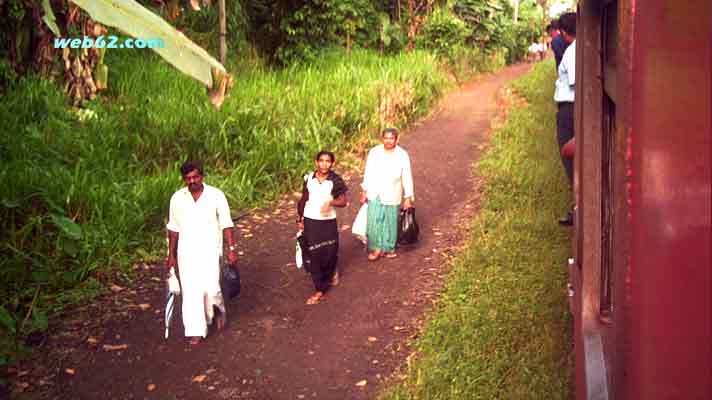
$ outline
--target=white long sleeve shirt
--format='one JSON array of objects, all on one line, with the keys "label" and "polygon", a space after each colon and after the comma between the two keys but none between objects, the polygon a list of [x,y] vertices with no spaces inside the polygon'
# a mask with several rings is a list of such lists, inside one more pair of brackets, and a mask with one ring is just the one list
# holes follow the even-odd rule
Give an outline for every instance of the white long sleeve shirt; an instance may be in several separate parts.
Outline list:
[{"label": "white long sleeve shirt", "polygon": [[367,157],[363,182],[361,183],[362,188],[367,194],[369,200],[380,198],[381,203],[385,205],[399,205],[404,197],[409,198],[414,198],[414,188],[410,160],[406,151],[398,145],[390,152],[386,151],[382,144],[371,149]]}]

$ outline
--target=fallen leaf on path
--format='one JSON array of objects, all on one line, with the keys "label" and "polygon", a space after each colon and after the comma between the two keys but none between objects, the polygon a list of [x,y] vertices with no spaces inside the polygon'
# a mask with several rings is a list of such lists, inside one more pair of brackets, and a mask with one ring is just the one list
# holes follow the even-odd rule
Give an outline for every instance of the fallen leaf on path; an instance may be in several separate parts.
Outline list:
[{"label": "fallen leaf on path", "polygon": [[150,392],[155,390],[156,389],[156,385],[151,383],[147,385],[147,391],[149,391]]},{"label": "fallen leaf on path", "polygon": [[369,336],[367,340],[370,342],[375,342],[379,339],[375,338],[377,337]]},{"label": "fallen leaf on path", "polygon": [[206,375],[198,375],[192,378],[192,382],[202,383],[207,377]]},{"label": "fallen leaf on path", "polygon": [[119,292],[123,290],[124,290],[124,288],[115,284],[113,284],[110,286],[110,290],[112,290],[114,292]]},{"label": "fallen leaf on path", "polygon": [[441,232],[437,231],[433,233],[435,234],[433,235],[437,236],[441,236],[444,234]]},{"label": "fallen leaf on path", "polygon": [[104,351],[111,351],[124,350],[128,348],[128,346],[127,344],[115,345],[110,345],[106,344],[102,346],[102,347]]},{"label": "fallen leaf on path", "polygon": [[395,326],[393,329],[397,331],[403,330],[404,328],[399,326]]},{"label": "fallen leaf on path", "polygon": [[147,303],[143,303],[138,305],[139,308],[144,311],[149,309],[150,307],[151,309],[151,305]]},{"label": "fallen leaf on path", "polygon": [[355,385],[361,387],[366,386],[367,382],[367,380],[363,379],[365,380],[362,380],[356,383]]},{"label": "fallen leaf on path", "polygon": [[74,369],[70,368],[66,368],[65,371],[67,374],[71,375],[75,375],[76,371]]}]

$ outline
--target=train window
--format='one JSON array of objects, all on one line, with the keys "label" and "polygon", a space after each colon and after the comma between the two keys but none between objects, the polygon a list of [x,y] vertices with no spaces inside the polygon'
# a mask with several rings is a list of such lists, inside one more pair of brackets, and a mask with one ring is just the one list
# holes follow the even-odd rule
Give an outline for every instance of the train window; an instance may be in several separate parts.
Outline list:
[{"label": "train window", "polygon": [[614,191],[616,116],[617,87],[616,83],[617,59],[616,53],[618,37],[618,1],[608,1],[603,10],[602,17],[601,47],[603,84],[602,115],[602,181],[601,234],[602,232],[600,299],[600,318],[602,322],[610,322],[613,309],[612,298],[613,281],[612,277],[614,256],[613,251],[614,231]]},{"label": "train window", "polygon": [[602,56],[603,80],[604,90],[614,102],[617,100],[616,80],[617,54],[617,43],[619,38],[618,31],[618,12],[617,1],[612,1],[607,4],[603,11],[601,46]]},{"label": "train window", "polygon": [[601,231],[602,237],[600,297],[600,317],[603,322],[609,322],[613,308],[612,297],[613,280],[612,282],[614,227],[613,220],[615,192],[614,175],[616,123],[616,105],[610,97],[604,94],[603,101],[602,164],[602,188]]}]

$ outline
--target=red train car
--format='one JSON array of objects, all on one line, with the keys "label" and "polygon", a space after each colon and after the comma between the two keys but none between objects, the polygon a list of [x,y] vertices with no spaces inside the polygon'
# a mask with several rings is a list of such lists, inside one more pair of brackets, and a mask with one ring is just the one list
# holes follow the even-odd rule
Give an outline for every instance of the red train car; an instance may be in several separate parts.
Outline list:
[{"label": "red train car", "polygon": [[712,399],[712,139],[712,0],[579,0],[577,29],[576,148],[574,193],[576,200],[574,256],[569,262],[571,306],[575,325],[576,399],[674,400]]}]

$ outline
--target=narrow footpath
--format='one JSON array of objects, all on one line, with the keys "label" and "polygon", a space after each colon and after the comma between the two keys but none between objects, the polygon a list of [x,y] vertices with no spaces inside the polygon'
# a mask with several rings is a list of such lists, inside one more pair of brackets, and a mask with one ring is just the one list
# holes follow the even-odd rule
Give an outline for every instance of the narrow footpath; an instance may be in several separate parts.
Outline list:
[{"label": "narrow footpath", "polygon": [[452,92],[439,102],[439,111],[402,133],[401,144],[410,154],[414,172],[417,215],[421,230],[421,243],[400,251],[398,258],[367,262],[364,247],[350,234],[350,225],[358,209],[360,171],[345,171],[336,165],[349,184],[349,207],[339,210],[341,282],[318,305],[308,306],[303,303],[313,290],[310,278],[294,266],[294,195],[284,199],[278,207],[252,214],[238,221],[239,263],[244,286],[240,297],[228,303],[228,325],[199,345],[190,347],[183,336],[178,307],[169,339],[163,339],[163,284],[156,266],[136,265],[141,278],[135,287],[114,286],[108,299],[72,312],[46,338],[36,356],[11,371],[10,382],[13,399],[328,399],[341,400],[374,399],[384,383],[396,378],[412,351],[408,344],[416,335],[440,290],[450,257],[455,254],[478,207],[479,179],[472,175],[472,166],[486,145],[490,125],[498,110],[497,95],[505,84],[529,70],[529,65],[516,65],[480,78]]}]

